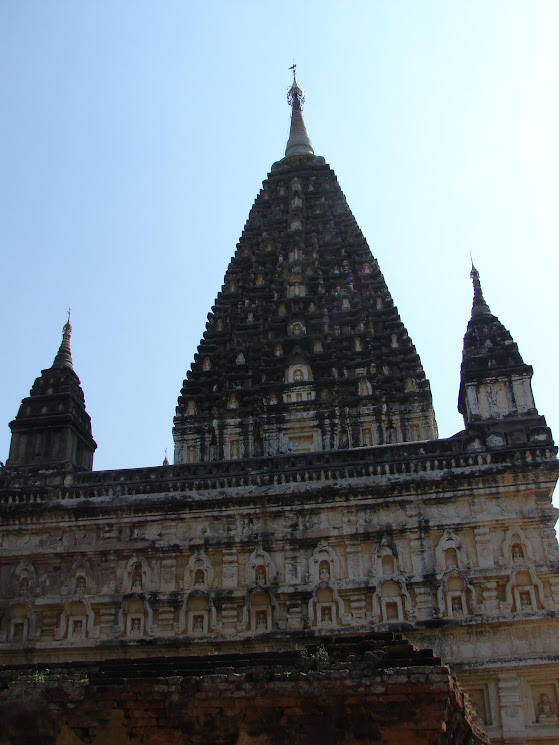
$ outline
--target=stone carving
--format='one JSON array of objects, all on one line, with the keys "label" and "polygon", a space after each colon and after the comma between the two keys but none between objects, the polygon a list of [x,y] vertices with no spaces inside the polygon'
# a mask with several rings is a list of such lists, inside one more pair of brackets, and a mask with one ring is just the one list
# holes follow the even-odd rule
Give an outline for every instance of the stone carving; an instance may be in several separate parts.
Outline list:
[{"label": "stone carving", "polygon": [[33,565],[30,561],[24,560],[23,559],[15,569],[13,574],[16,586],[16,595],[21,595],[36,594],[39,590],[35,569]]},{"label": "stone carving", "polygon": [[[338,557],[331,547],[325,542],[321,542],[314,551],[309,561],[309,571],[306,578],[307,583],[315,583],[325,581],[326,570],[325,565],[328,565],[328,570],[329,576],[328,581],[341,578],[340,562]],[[323,578],[319,577],[322,570]]]},{"label": "stone carving", "polygon": [[372,611],[373,621],[377,623],[385,623],[402,622],[406,620],[414,620],[416,613],[415,609],[412,604],[411,600],[404,577],[398,576],[391,578],[381,578],[378,583],[372,597]]},{"label": "stone carving", "polygon": [[146,591],[151,584],[151,574],[148,570],[147,562],[142,558],[135,556],[128,561],[124,574],[122,588],[124,594],[133,593],[142,593]]},{"label": "stone carving", "polygon": [[511,564],[535,564],[535,558],[531,542],[520,527],[516,527],[508,530],[504,538],[502,545],[502,553],[501,564],[505,566],[510,566]]},{"label": "stone carving", "polygon": [[476,599],[475,590],[469,580],[468,573],[455,568],[447,571],[443,576],[437,591],[438,613],[449,618],[462,618],[472,614],[479,615],[482,611],[482,607],[477,603]]},{"label": "stone carving", "polygon": [[153,609],[147,597],[130,597],[122,601],[116,617],[115,632],[117,636],[133,637],[155,636],[156,631],[154,627],[153,618]]},{"label": "stone carving", "polygon": [[471,689],[467,692],[472,704],[474,711],[474,721],[481,727],[492,723],[487,692],[487,691],[484,687],[483,689]]},{"label": "stone carving", "polygon": [[29,641],[35,641],[39,640],[41,632],[38,622],[38,618],[31,601],[27,598],[22,598],[8,604],[4,609],[0,623],[0,640],[8,642],[12,644],[23,644]]},{"label": "stone carving", "polygon": [[62,572],[61,594],[65,596],[75,596],[91,594],[96,590],[97,584],[94,580],[94,571],[89,561],[82,556],[74,562]]},{"label": "stone carving", "polygon": [[[476,690],[484,688],[487,722],[493,702],[496,741],[505,742],[512,729],[517,740],[530,741],[521,730],[523,716],[550,723],[558,709],[552,686],[544,693],[533,681],[559,679],[556,657],[559,590],[558,553],[550,495],[556,475],[555,450],[544,420],[536,412],[530,392],[531,369],[524,364],[513,340],[483,300],[479,278],[474,276],[474,306],[465,339],[459,401],[466,428],[449,439],[438,439],[429,383],[380,272],[328,165],[310,155],[278,165],[256,202],[180,393],[174,424],[175,466],[91,473],[92,442],[79,381],[70,366],[68,337],[61,355],[67,366],[44,371],[14,425],[8,474],[2,474],[0,496],[3,505],[0,625],[1,659],[18,666],[30,659],[75,660],[148,654],[162,657],[185,641],[215,650],[225,640],[229,650],[242,653],[245,639],[253,650],[291,648],[303,638],[326,636],[343,626],[350,634],[405,624],[411,638],[442,652]],[[60,452],[75,442],[72,426],[81,433],[86,452],[57,464],[32,461],[49,435]],[[69,390],[78,415],[63,436],[48,421]],[[521,710],[521,692],[533,688],[533,711]]]},{"label": "stone carving", "polygon": [[99,634],[99,628],[95,624],[95,616],[89,599],[81,596],[79,600],[72,599],[67,601],[60,616],[59,623],[54,632],[54,636],[55,640],[62,640],[67,639],[74,642],[89,638],[96,639]]},{"label": "stone carving", "polygon": [[537,710],[537,721],[540,722],[547,720],[548,721],[553,721],[557,720],[557,714],[555,706],[546,692],[544,692],[539,695]]},{"label": "stone carving", "polygon": [[267,585],[275,581],[277,573],[276,568],[269,554],[260,546],[252,552],[245,568],[245,583],[250,586],[255,585]]},{"label": "stone carving", "polygon": [[187,634],[197,635],[210,633],[221,630],[221,626],[217,621],[217,612],[211,595],[207,590],[194,589],[187,593],[179,610],[178,620],[174,625],[174,629],[175,633],[180,635]]},{"label": "stone carving", "polygon": [[208,588],[213,585],[214,577],[214,570],[211,561],[205,552],[200,548],[191,556],[185,568],[184,579],[181,586],[186,589],[195,588]]},{"label": "stone carving", "polygon": [[395,542],[390,536],[384,535],[372,555],[372,560],[371,569],[369,575],[372,578],[383,576],[403,575],[403,571],[397,546]]},{"label": "stone carving", "polygon": [[459,537],[452,530],[447,529],[440,538],[435,550],[435,559],[437,572],[443,574],[448,571],[456,569],[465,570],[470,567],[466,551]]},{"label": "stone carving", "polygon": [[133,566],[134,571],[131,576],[131,592],[142,592],[143,588],[143,579],[142,566],[140,562],[136,562]]},{"label": "stone carving", "polygon": [[505,587],[505,594],[506,600],[501,602],[501,608],[518,613],[524,613],[538,610],[538,608],[546,608],[548,603],[541,580],[537,576],[534,567],[526,566],[521,569],[513,570]]},{"label": "stone carving", "polygon": [[308,613],[309,625],[312,627],[325,627],[351,624],[351,618],[350,614],[346,612],[344,602],[334,587],[321,585],[314,588],[311,598],[308,604]]},{"label": "stone carving", "polygon": [[361,379],[359,383],[359,395],[362,396],[369,396],[372,392],[371,384],[366,380],[365,379]]}]

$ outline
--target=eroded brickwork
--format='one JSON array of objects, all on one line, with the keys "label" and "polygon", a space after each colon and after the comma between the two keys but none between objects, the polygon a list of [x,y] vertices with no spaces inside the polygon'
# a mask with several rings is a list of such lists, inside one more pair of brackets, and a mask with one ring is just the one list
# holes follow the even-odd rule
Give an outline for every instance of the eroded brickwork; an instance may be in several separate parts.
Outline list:
[{"label": "eroded brickwork", "polygon": [[0,741],[5,745],[18,745],[32,741],[50,745],[189,745],[212,743],[216,745],[313,745],[370,743],[392,745],[485,745],[489,742],[472,722],[470,708],[448,668],[430,652],[418,652],[399,635],[379,634],[352,640],[329,640],[324,644],[304,648],[303,652],[246,654],[122,661],[43,668],[34,671],[1,669],[0,678],[4,688],[0,692]]}]

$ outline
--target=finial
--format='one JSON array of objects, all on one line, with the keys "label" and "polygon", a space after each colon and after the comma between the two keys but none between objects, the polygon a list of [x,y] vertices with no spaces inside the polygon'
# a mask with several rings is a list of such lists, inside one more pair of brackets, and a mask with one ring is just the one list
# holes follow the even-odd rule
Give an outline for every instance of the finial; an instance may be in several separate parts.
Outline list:
[{"label": "finial", "polygon": [[296,79],[296,64],[294,59],[293,57],[293,62],[292,66],[288,69],[291,70],[293,73],[293,78],[295,83]]},{"label": "finial", "polygon": [[305,99],[303,90],[298,86],[296,78],[296,64],[294,60],[292,65],[289,69],[293,74],[293,82],[291,87],[288,91],[287,98],[288,104],[294,109],[298,108],[298,109],[302,110]]},{"label": "finial", "polygon": [[290,133],[285,152],[286,157],[299,154],[307,154],[314,155],[312,144],[306,130],[302,114],[302,109],[305,99],[304,92],[298,85],[296,78],[296,65],[294,61],[293,64],[289,69],[293,72],[293,83],[287,94],[287,100],[292,109]]},{"label": "finial", "polygon": [[70,319],[71,309],[69,308],[67,312],[68,316],[68,319],[63,328],[63,337],[57,354],[54,360],[52,367],[68,367],[73,370],[73,365],[70,344],[70,339],[72,331],[72,327],[70,323]]},{"label": "finial", "polygon": [[474,295],[472,309],[472,317],[475,316],[485,314],[492,314],[483,296],[479,273],[473,264],[473,260],[470,253],[470,255],[472,262],[470,275],[473,281]]},{"label": "finial", "polygon": [[169,464],[168,458],[167,455],[167,448],[165,448],[165,456],[162,465],[164,466],[168,466]]}]

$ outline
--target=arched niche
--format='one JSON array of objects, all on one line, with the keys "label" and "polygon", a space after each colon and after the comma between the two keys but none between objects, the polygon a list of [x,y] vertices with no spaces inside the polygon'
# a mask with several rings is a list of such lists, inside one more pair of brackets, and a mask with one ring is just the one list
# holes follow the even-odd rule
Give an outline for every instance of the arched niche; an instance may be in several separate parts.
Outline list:
[{"label": "arched niche", "polygon": [[314,588],[308,607],[309,624],[311,627],[324,628],[329,628],[344,625],[348,625],[352,622],[349,614],[345,612],[345,607],[342,599],[335,588],[322,585]]},{"label": "arched niche", "polygon": [[245,611],[243,619],[246,629],[257,633],[264,633],[272,630],[273,624],[275,600],[269,590],[261,588],[250,591],[245,604]]},{"label": "arched niche", "polygon": [[202,550],[197,550],[190,558],[185,569],[184,578],[182,585],[184,589],[197,588],[208,588],[213,585],[214,575],[214,570],[211,562],[206,553]]},{"label": "arched niche", "polygon": [[193,635],[203,635],[208,633],[209,621],[209,606],[207,597],[202,594],[196,594],[192,593],[188,598],[186,610],[187,614],[187,633]]},{"label": "arched niche", "polygon": [[304,322],[300,320],[297,320],[290,323],[288,328],[290,336],[296,336],[305,335],[306,329]]},{"label": "arched niche", "polygon": [[290,263],[299,262],[303,259],[303,245],[301,241],[296,241],[289,247],[288,257]]},{"label": "arched niche", "polygon": [[285,370],[285,383],[304,383],[313,380],[312,371],[310,365],[301,362],[297,362],[289,365]]},{"label": "arched niche", "polygon": [[501,564],[505,566],[526,564],[535,564],[535,558],[531,542],[527,537],[522,529],[518,527],[514,527],[509,529],[505,535],[502,546],[502,553]]},{"label": "arched niche", "polygon": [[543,585],[541,581],[536,574],[533,567],[526,565],[520,569],[513,570],[507,583],[505,589],[505,594],[504,609],[517,614],[537,612],[536,611],[547,609],[548,605],[548,601],[545,597]]},{"label": "arched niche", "polygon": [[80,643],[89,638],[96,638],[98,635],[98,629],[94,623],[94,614],[88,599],[81,597],[78,599],[71,599],[66,602],[57,627],[54,633],[55,640],[65,640],[72,643]]},{"label": "arched niche", "polygon": [[[385,535],[380,542],[372,556],[372,564],[370,574],[371,577],[393,576],[398,576],[404,573],[396,544],[392,537]],[[392,570],[389,574],[390,568]]]},{"label": "arched niche", "polygon": [[12,602],[5,610],[0,628],[2,639],[15,644],[22,644],[28,641],[35,641],[39,639],[40,635],[40,630],[37,624],[37,616],[33,609],[33,606],[30,600],[24,599]]},{"label": "arched niche", "polygon": [[146,597],[130,597],[122,601],[117,617],[117,633],[131,640],[154,636],[153,615],[153,611]]},{"label": "arched niche", "polygon": [[467,557],[466,551],[458,535],[447,528],[440,539],[435,549],[435,560],[437,571],[440,574],[458,569],[463,571],[471,567]]},{"label": "arched niche", "polygon": [[123,581],[123,594],[138,593],[144,593],[152,586],[151,577],[151,573],[148,568],[146,560],[140,557],[134,556],[128,562],[125,571]]},{"label": "arched niche", "polygon": [[413,621],[415,617],[415,612],[412,606],[410,597],[405,581],[403,577],[394,577],[392,578],[381,578],[373,595],[373,615],[375,622],[386,624]]},{"label": "arched niche", "polygon": [[62,595],[78,596],[90,594],[94,591],[95,585],[93,577],[93,571],[91,565],[87,559],[81,557],[75,561],[65,573],[61,589]]},{"label": "arched niche", "polygon": [[[307,577],[307,583],[314,584],[327,581],[334,581],[341,578],[340,561],[337,555],[329,545],[325,542],[321,542],[315,549],[309,561],[309,571]],[[324,572],[326,564],[329,569],[329,579],[325,579]],[[320,578],[322,566],[323,579]]]},{"label": "arched niche", "polygon": [[34,593],[39,590],[35,568],[31,562],[27,560],[23,560],[18,565],[13,572],[15,587],[15,594],[19,596],[25,596]]},{"label": "arched niche", "polygon": [[291,298],[295,298],[302,297],[306,296],[306,286],[304,278],[301,274],[297,274],[290,277],[288,281],[287,293],[287,297]]},{"label": "arched niche", "polygon": [[358,385],[358,392],[359,396],[364,397],[372,395],[372,388],[370,382],[364,378],[360,378]]},{"label": "arched niche", "polygon": [[255,585],[268,585],[275,581],[277,574],[276,567],[269,554],[260,546],[252,552],[246,565],[245,570],[245,584],[250,586]]},{"label": "arched niche", "polygon": [[175,633],[180,634],[186,634],[196,636],[205,635],[216,630],[217,624],[217,616],[216,609],[211,596],[206,590],[195,589],[187,593],[180,609],[178,623],[174,624]]},{"label": "arched niche", "polygon": [[454,569],[447,572],[439,586],[437,592],[437,600],[440,614],[444,617],[458,619],[473,615],[479,614],[483,611],[476,601],[475,590],[469,581],[466,573],[458,569]]},{"label": "arched niche", "polygon": [[396,561],[394,557],[388,548],[389,547],[384,547],[383,551],[385,552],[381,556],[381,572],[382,576],[392,576],[397,574],[396,567]]}]

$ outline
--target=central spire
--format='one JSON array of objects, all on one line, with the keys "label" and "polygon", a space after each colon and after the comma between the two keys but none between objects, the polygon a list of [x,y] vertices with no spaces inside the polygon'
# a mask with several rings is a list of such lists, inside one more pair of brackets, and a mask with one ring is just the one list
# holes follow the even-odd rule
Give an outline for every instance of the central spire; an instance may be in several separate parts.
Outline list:
[{"label": "central spire", "polygon": [[61,344],[52,366],[53,367],[67,367],[73,370],[73,365],[70,344],[70,340],[72,329],[70,322],[70,309],[67,311],[68,315],[68,319],[63,328],[63,336]]},{"label": "central spire", "polygon": [[181,389],[174,421],[175,464],[267,457],[436,439],[437,433],[429,385],[417,353],[405,329],[378,266],[348,206],[335,175],[323,158],[314,154],[301,117],[302,92],[294,76],[288,99],[293,109],[291,135],[284,159],[274,164],[253,205],[215,301],[191,367]]},{"label": "central spire", "polygon": [[314,155],[312,144],[308,136],[302,114],[302,109],[305,99],[303,90],[298,85],[296,79],[296,63],[290,68],[293,72],[293,83],[287,94],[287,100],[292,109],[290,133],[285,152],[285,157],[303,154],[310,155]]},{"label": "central spire", "polygon": [[470,274],[473,282],[474,292],[474,296],[472,308],[472,317],[480,315],[491,315],[491,312],[483,296],[479,274],[472,261],[472,268]]}]

